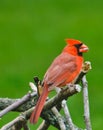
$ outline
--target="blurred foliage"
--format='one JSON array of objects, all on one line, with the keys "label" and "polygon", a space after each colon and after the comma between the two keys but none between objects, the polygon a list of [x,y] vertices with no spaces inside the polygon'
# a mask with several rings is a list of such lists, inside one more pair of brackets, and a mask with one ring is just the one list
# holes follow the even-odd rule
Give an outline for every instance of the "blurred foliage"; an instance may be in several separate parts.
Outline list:
[{"label": "blurred foliage", "polygon": [[[16,1],[12,0],[4,0],[0,2],[0,97],[4,97],[17,98],[21,97],[28,92],[29,88],[30,89],[28,85],[30,81],[33,81],[33,77],[36,75],[42,79],[45,72],[48,67],[51,63],[54,58],[60,53],[65,44],[64,38],[74,38],[82,41],[88,45],[90,49],[88,53],[84,55],[85,59],[92,62],[92,70],[87,76],[89,84],[89,93],[90,103],[91,117],[92,125],[94,130],[102,129],[102,125],[103,105],[102,101],[101,101],[103,97],[102,93],[103,89],[102,86],[103,82],[101,79],[103,76],[102,70],[103,63],[102,58],[103,48],[102,40],[103,42],[103,1],[100,0],[96,1],[92,0],[88,1],[82,0],[63,0],[65,1],[53,0],[48,1],[46,0],[20,0]],[[84,127],[83,118],[83,113],[82,92],[70,98],[68,102],[74,122],[81,127]],[[8,122],[16,116],[13,112],[5,116],[0,121],[0,126]],[[31,129],[36,129],[38,124],[34,125],[36,126],[30,125]],[[48,130],[53,129],[52,127]]]}]

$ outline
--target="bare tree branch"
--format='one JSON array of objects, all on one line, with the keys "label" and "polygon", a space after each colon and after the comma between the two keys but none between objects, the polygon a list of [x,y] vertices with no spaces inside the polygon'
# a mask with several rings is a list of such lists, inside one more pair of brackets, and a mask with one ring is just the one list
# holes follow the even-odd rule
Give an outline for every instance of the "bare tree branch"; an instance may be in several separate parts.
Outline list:
[{"label": "bare tree branch", "polygon": [[86,78],[86,76],[83,76],[82,80],[83,88],[83,95],[84,109],[84,118],[86,126],[86,129],[88,130],[92,130],[90,118],[90,114],[89,105],[88,90],[88,84]]},{"label": "bare tree branch", "polygon": [[[61,103],[61,105],[64,111],[67,122],[69,126],[70,130],[74,130],[74,128],[75,128],[70,115],[69,108],[67,107],[66,100],[63,100]],[[57,93],[60,93],[61,89],[57,87],[55,89]]]},{"label": "bare tree branch", "polygon": [[22,98],[11,105],[10,105],[0,112],[0,117],[1,117],[10,111],[15,109],[21,105],[29,100],[36,95],[38,94],[35,93],[29,93],[23,97]]},{"label": "bare tree branch", "polygon": [[28,127],[25,127],[25,123],[27,123],[27,119],[26,121],[25,118],[22,116],[20,116],[18,117],[12,121],[1,128],[0,130],[10,130],[14,129],[17,130],[21,130],[22,127],[26,128],[23,130],[28,130]]},{"label": "bare tree branch", "polygon": [[64,121],[61,115],[56,108],[57,107],[53,107],[52,110],[55,115],[57,119],[61,130],[66,130],[66,125],[65,127]]},{"label": "bare tree branch", "polygon": [[67,108],[66,100],[63,100],[62,102],[62,106],[64,110],[65,116],[70,129],[71,130],[75,130],[75,127],[72,121],[71,115],[70,114],[68,106]]},{"label": "bare tree branch", "polygon": [[50,125],[51,124],[46,121],[44,119],[43,121],[40,125],[38,129],[37,127],[37,130],[47,130]]}]

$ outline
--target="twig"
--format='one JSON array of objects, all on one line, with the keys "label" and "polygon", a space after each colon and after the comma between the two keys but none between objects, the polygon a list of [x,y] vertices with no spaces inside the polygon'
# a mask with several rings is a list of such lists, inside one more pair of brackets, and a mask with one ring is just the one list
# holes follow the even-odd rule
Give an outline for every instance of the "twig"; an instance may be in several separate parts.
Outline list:
[{"label": "twig", "polygon": [[70,130],[75,130],[75,127],[72,121],[71,115],[70,114],[68,106],[67,108],[66,100],[63,100],[62,103],[62,107],[63,107],[66,118],[67,122],[69,126]]},{"label": "twig", "polygon": [[[61,103],[61,105],[64,111],[67,122],[69,126],[70,130],[74,130],[74,126],[70,115],[69,108],[67,107],[66,100],[63,100]],[[61,90],[61,89],[56,87],[55,89],[58,94]]]},{"label": "twig", "polygon": [[56,117],[58,121],[59,125],[61,129],[62,130],[66,130],[66,128],[64,122],[64,121],[61,115],[56,108],[57,107],[53,107],[52,110]]},{"label": "twig", "polygon": [[32,90],[37,93],[37,88],[35,84],[31,82],[29,82],[29,85]]},{"label": "twig", "polygon": [[1,117],[10,111],[13,110],[21,105],[29,100],[37,94],[35,93],[29,93],[23,97],[19,100],[15,102],[11,105],[6,108],[0,112],[0,117]]},{"label": "twig", "polygon": [[[25,130],[29,130],[29,127],[26,125],[24,124],[26,124],[28,119],[29,119],[31,114],[34,109],[34,107],[22,113],[16,118],[2,127],[0,130],[9,130],[7,129],[13,130],[9,128],[16,127],[14,130],[18,130],[20,129],[21,130],[21,128],[25,128]],[[18,129],[16,129],[16,128],[17,128]]]},{"label": "twig", "polygon": [[37,129],[38,130],[47,130],[50,125],[50,123],[44,120],[43,121]]},{"label": "twig", "polygon": [[88,92],[88,84],[86,78],[86,76],[83,76],[82,80],[83,88],[83,95],[84,109],[84,118],[86,126],[86,129],[88,130],[92,130],[90,118],[90,114],[89,105]]},{"label": "twig", "polygon": [[[69,126],[70,130],[74,130],[75,128],[74,123],[73,125],[72,119],[70,114],[69,109],[66,103],[66,100],[63,100],[61,103],[61,105],[64,111],[67,122]],[[58,94],[61,90],[60,88],[56,87],[55,89]],[[78,91],[79,93],[81,89],[80,90],[80,86],[76,85],[76,87]],[[68,86],[71,90],[71,86],[70,88],[71,84],[69,85],[68,83]]]},{"label": "twig", "polygon": [[[15,130],[18,130],[22,128],[23,127],[25,126],[22,124],[25,124],[26,122],[25,118],[22,116],[20,116],[16,118],[15,119],[4,126],[0,129],[1,130],[7,130],[11,128],[14,128],[15,126]],[[29,129],[26,129],[27,128],[26,126],[25,130],[27,130]]]}]

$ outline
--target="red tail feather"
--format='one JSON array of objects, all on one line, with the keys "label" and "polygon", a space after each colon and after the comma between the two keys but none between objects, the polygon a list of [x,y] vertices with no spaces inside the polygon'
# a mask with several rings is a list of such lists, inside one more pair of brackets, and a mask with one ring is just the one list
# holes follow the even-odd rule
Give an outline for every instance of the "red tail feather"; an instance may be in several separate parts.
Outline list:
[{"label": "red tail feather", "polygon": [[44,104],[49,92],[48,89],[48,87],[46,86],[44,86],[43,92],[40,97],[33,112],[30,118],[30,123],[35,124],[37,122],[43,108]]}]

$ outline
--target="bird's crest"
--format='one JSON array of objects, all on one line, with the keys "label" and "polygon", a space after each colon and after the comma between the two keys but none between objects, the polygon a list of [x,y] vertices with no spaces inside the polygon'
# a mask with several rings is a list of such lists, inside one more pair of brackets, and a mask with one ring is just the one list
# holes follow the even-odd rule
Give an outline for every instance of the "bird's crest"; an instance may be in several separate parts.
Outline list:
[{"label": "bird's crest", "polygon": [[66,39],[66,41],[65,39],[66,43],[70,45],[81,44],[82,42],[78,40],[72,39]]}]

